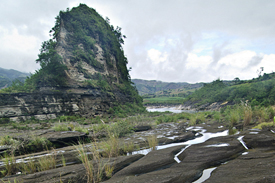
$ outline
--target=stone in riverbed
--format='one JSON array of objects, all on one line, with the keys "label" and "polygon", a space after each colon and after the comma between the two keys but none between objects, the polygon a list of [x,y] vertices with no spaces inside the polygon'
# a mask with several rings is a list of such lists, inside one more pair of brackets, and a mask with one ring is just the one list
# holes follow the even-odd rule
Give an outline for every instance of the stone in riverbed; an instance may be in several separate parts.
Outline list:
[{"label": "stone in riverbed", "polygon": [[151,130],[153,128],[149,125],[143,125],[141,126],[135,126],[133,130],[135,131],[133,132],[138,132]]},{"label": "stone in riverbed", "polygon": [[40,136],[41,137],[43,137],[49,140],[50,142],[55,143],[61,144],[76,143],[79,141],[83,140],[88,137],[86,133],[75,131],[60,131],[54,132],[50,131]]}]

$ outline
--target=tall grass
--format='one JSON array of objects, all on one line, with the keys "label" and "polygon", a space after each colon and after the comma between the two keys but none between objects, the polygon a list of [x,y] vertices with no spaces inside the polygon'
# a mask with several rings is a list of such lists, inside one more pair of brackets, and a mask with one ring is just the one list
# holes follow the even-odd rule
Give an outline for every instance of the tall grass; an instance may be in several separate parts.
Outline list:
[{"label": "tall grass", "polygon": [[123,144],[123,152],[126,153],[130,153],[134,151],[135,147],[133,142],[131,141],[132,142],[124,143]]},{"label": "tall grass", "polygon": [[83,144],[79,143],[79,145],[75,147],[79,154],[80,159],[85,167],[87,179],[87,183],[96,183],[101,182],[105,174],[106,175],[110,177],[112,174],[113,168],[110,166],[108,167],[106,162],[104,162],[102,156],[101,158],[100,152],[98,148],[98,144],[97,143],[93,143],[91,147],[85,148],[85,146]]},{"label": "tall grass", "polygon": [[10,154],[10,155],[6,153],[5,153],[3,157],[1,157],[1,158],[5,165],[4,164],[5,169],[1,171],[1,175],[4,176],[12,175],[16,173],[17,169],[16,162],[16,160],[13,154]]},{"label": "tall grass", "polygon": [[19,163],[19,167],[21,168],[19,168],[23,174],[33,173],[38,171],[37,167],[37,163],[35,161],[33,156],[32,158],[30,158],[28,162],[24,163],[26,162]]},{"label": "tall grass", "polygon": [[191,115],[189,124],[190,126],[193,125],[204,123],[206,121],[205,117],[205,113],[203,112],[199,112],[195,114],[193,114]]},{"label": "tall grass", "polygon": [[243,126],[246,126],[250,124],[252,120],[252,116],[253,114],[251,106],[244,106],[244,113]]},{"label": "tall grass", "polygon": [[43,171],[52,169],[56,168],[56,157],[55,152],[54,154],[46,155],[41,157],[38,161],[39,166],[38,167],[38,171]]},{"label": "tall grass", "polygon": [[52,153],[50,153],[49,150],[47,154],[36,159],[33,157],[23,160],[25,161],[20,162],[16,162],[16,160],[13,154],[5,154],[3,158],[2,156],[2,161],[3,161],[5,165],[4,170],[1,171],[2,176],[14,175],[15,174],[18,172],[20,172],[23,174],[27,174],[36,172],[43,171],[56,168],[56,155],[55,151]]},{"label": "tall grass", "polygon": [[149,147],[151,150],[157,150],[158,140],[156,136],[154,135],[150,136],[149,135],[146,139]]}]

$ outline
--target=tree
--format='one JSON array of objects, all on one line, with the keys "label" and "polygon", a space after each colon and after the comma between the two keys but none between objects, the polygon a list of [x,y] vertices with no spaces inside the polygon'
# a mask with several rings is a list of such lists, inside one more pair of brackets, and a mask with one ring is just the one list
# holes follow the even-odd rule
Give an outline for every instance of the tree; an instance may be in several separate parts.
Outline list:
[{"label": "tree", "polygon": [[240,83],[240,79],[237,77],[235,78],[233,79],[235,80],[233,80],[235,84],[239,84]]},{"label": "tree", "polygon": [[62,64],[62,57],[57,53],[55,48],[56,48],[57,43],[51,39],[42,43],[42,46],[40,50],[40,53],[36,62],[40,64],[41,68],[41,69],[34,74],[34,76],[33,80],[36,84],[38,86],[51,86],[64,85],[66,76],[65,70],[67,70],[67,69],[66,65]]}]

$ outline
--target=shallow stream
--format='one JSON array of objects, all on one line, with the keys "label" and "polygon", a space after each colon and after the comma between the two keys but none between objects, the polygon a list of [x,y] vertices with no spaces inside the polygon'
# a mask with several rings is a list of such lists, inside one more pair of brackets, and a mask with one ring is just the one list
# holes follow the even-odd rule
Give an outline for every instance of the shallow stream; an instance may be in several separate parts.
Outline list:
[{"label": "shallow stream", "polygon": [[147,107],[147,109],[146,107],[147,111],[152,112],[164,112],[168,111],[174,113],[180,113],[185,112],[190,113],[194,113],[197,111],[187,110],[181,110],[176,107],[169,107],[153,108]]}]

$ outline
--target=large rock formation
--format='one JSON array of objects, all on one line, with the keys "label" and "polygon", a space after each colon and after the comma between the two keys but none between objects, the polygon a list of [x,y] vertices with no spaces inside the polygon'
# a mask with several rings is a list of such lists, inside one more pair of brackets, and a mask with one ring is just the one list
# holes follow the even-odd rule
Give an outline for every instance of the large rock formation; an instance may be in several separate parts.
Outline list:
[{"label": "large rock formation", "polygon": [[43,43],[37,62],[41,64],[41,69],[27,80],[26,83],[31,86],[35,86],[32,92],[5,94],[0,94],[0,118],[11,118],[15,120],[29,118],[33,116],[38,119],[49,119],[54,118],[58,115],[68,115],[77,114],[91,116],[105,113],[111,107],[122,104],[129,103],[135,103],[141,106],[143,101],[138,95],[137,90],[131,84],[129,73],[126,66],[127,60],[122,49],[123,39],[120,28],[114,29],[109,23],[109,19],[105,20],[93,9],[81,3],[78,7],[66,11],[61,11],[57,17],[55,26],[52,28],[53,38]]}]

